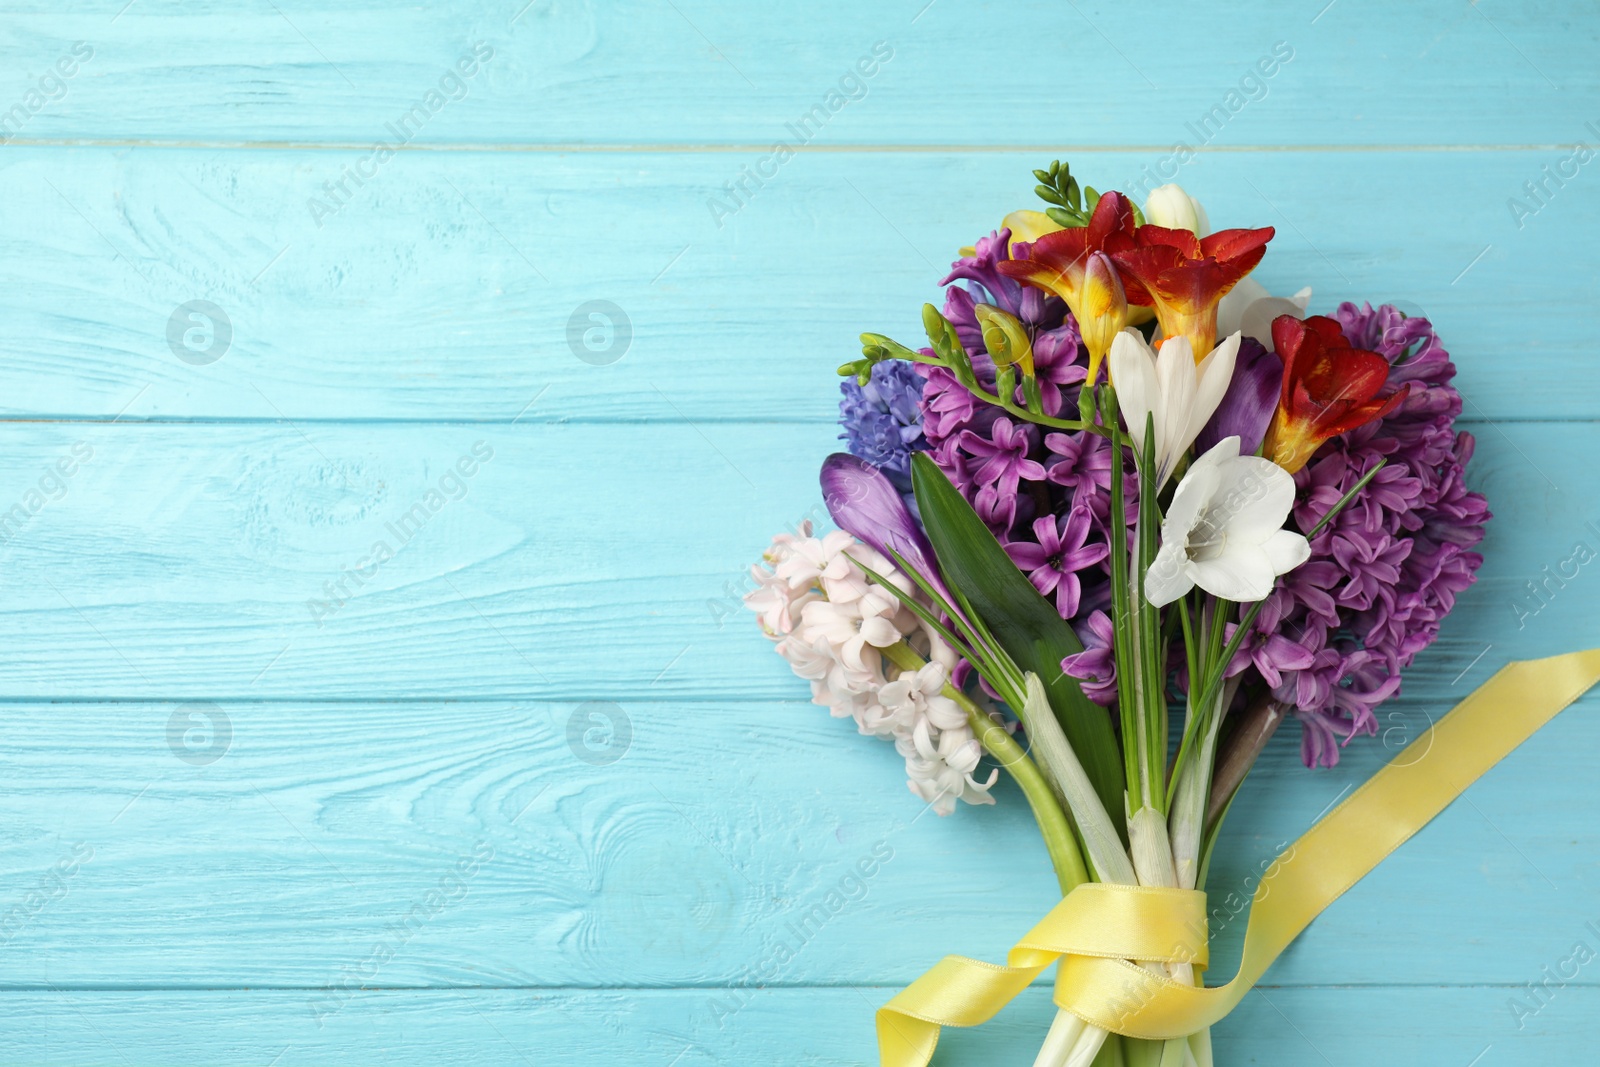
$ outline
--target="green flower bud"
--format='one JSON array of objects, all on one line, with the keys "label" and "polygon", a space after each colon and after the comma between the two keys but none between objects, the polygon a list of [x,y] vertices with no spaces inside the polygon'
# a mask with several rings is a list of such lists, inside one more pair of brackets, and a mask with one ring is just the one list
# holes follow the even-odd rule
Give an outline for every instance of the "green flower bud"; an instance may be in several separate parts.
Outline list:
[{"label": "green flower bud", "polygon": [[1032,377],[1033,371],[1031,343],[1026,327],[1014,316],[998,308],[984,304],[976,304],[974,310],[980,326],[985,347],[997,367],[1020,365],[1024,375]]}]

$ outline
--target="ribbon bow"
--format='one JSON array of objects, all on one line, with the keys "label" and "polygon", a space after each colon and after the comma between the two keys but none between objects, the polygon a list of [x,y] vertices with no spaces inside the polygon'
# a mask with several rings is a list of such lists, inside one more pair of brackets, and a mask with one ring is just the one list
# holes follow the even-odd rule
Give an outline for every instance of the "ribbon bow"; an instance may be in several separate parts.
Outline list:
[{"label": "ribbon bow", "polygon": [[1513,662],[1502,668],[1281,854],[1261,880],[1253,899],[1238,974],[1226,985],[1209,988],[1184,985],[1127,961],[1178,961],[1202,967],[1206,961],[1205,894],[1195,891],[1091,883],[1078,886],[1010,951],[1006,967],[949,955],[877,1011],[877,1027],[882,1067],[926,1067],[943,1025],[972,1026],[986,1022],[1051,964],[1060,961],[1054,1002],[1093,1025],[1126,1036],[1159,1040],[1186,1036],[1217,1023],[1233,1009],[1289,943],[1323,910],[1431,820],[1483,774],[1600,680],[1600,648],[1539,660]]}]

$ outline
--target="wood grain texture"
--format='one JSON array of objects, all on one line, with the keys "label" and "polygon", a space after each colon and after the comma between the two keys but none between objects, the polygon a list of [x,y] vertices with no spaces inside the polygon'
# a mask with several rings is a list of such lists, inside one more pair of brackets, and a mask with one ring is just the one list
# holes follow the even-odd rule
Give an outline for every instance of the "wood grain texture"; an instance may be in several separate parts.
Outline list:
[{"label": "wood grain texture", "polygon": [[[522,425],[507,427],[413,425],[63,424],[13,425],[0,449],[11,475],[0,507],[16,534],[0,548],[0,586],[19,622],[0,649],[0,671],[13,697],[187,699],[802,699],[805,692],[738,607],[751,564],[784,526],[819,517],[816,465],[833,446],[831,427],[803,425]],[[1440,698],[1451,678],[1482,679],[1498,661],[1600,643],[1591,568],[1579,566],[1570,585],[1534,599],[1525,586],[1572,557],[1579,541],[1596,548],[1600,468],[1557,460],[1600,451],[1600,426],[1573,422],[1484,425],[1472,475],[1500,513],[1484,545],[1488,562],[1434,651],[1414,671],[1418,692]],[[91,452],[55,500],[37,490],[75,446]],[[470,479],[457,477],[455,465],[476,448],[493,452]],[[19,525],[11,506],[40,508]]]},{"label": "wood grain texture", "polygon": [[[992,957],[1054,904],[1055,885],[1024,802],[1008,782],[995,805],[935,818],[905,789],[901,759],[810,704],[625,702],[604,705],[513,702],[266,704],[227,701],[0,706],[9,770],[0,802],[0,863],[14,873],[0,902],[0,932],[9,962],[0,989],[322,988],[340,1006],[344,987],[669,987],[885,985],[908,982],[947,951]],[[1589,698],[1548,727],[1321,917],[1267,976],[1272,986],[1479,985],[1535,980],[1600,918],[1600,832],[1589,815],[1600,802],[1600,785],[1575,753],[1600,745],[1600,699]],[[1292,725],[1253,776],[1226,830],[1211,877],[1216,973],[1232,973],[1246,921],[1239,902],[1280,849],[1414,736],[1443,703],[1439,696],[1387,706],[1381,737],[1353,742],[1336,771],[1311,773],[1299,765]],[[704,758],[706,735],[718,736],[721,759]],[[1451,885],[1454,907],[1438,906],[1440,881]]]},{"label": "wood grain texture", "polygon": [[[716,1016],[703,991],[367,991],[319,1029],[300,991],[127,991],[11,994],[0,1005],[0,1023],[36,1065],[123,1064],[149,1048],[161,1048],[172,1065],[251,1064],[309,1065],[358,1060],[433,1067],[536,1064],[563,1067],[622,1061],[690,1065],[779,1062],[831,1067],[862,1064],[872,1043],[870,1012],[895,990],[883,988],[752,990],[746,1007]],[[1506,1004],[1516,991],[1507,987],[1363,989],[1258,989],[1214,1032],[1218,1064],[1314,1063],[1353,1067],[1374,1062],[1469,1064],[1474,1056],[1503,1063],[1587,1062],[1600,989],[1573,984],[1519,1030]],[[1027,992],[982,1031],[950,1031],[937,1063],[1026,1063],[1053,1011],[1046,989]]]},{"label": "wood grain texture", "polygon": [[[945,951],[994,959],[1052,903],[1053,882],[1020,796],[938,820],[907,792],[896,754],[817,708],[737,607],[746,569],[776,530],[818,517],[817,461],[836,446],[834,370],[868,328],[910,339],[952,252],[1031,199],[1028,169],[1060,155],[1097,188],[1181,180],[1222,224],[1278,227],[1259,277],[1279,292],[1313,285],[1316,305],[1397,299],[1435,320],[1456,360],[1479,448],[1470,476],[1495,507],[1483,571],[1380,724],[1326,773],[1300,768],[1291,725],[1244,787],[1212,869],[1218,974],[1235,960],[1245,918],[1228,902],[1278,849],[1503,661],[1600,643],[1592,562],[1561,582],[1580,546],[1600,552],[1600,372],[1588,354],[1600,287],[1600,182],[1574,149],[1600,142],[1600,16],[1584,2],[1241,3],[1222,16],[1165,0],[1130,11],[1107,3],[753,5],[719,1],[381,4],[6,1],[0,14],[0,604],[0,1039],[8,1063],[852,1064],[870,1061],[872,1010]],[[1599,1004],[1593,964],[1543,987],[1582,944],[1600,951],[1599,702],[1591,696],[1550,725],[1318,920],[1217,1033],[1218,1064],[1588,1062]],[[1042,986],[981,1032],[951,1035],[938,1063],[1027,1061],[1051,1012]],[[826,95],[880,40],[891,51],[848,102]],[[218,337],[179,309],[214,303],[230,336]],[[757,184],[776,140],[805,145]],[[459,87],[442,78],[483,41]]]},{"label": "wood grain texture", "polygon": [[[281,0],[254,8],[141,0],[109,0],[64,12],[48,0],[5,4],[8,49],[22,60],[11,91],[19,97],[77,40],[89,42],[95,55],[20,131],[28,139],[159,139],[183,142],[373,142],[480,40],[495,50],[458,100],[445,99],[414,136],[422,144],[770,144],[827,97],[880,40],[894,55],[813,136],[824,144],[1081,145],[1201,143],[1189,126],[1219,107],[1209,139],[1219,145],[1555,144],[1581,137],[1600,79],[1591,58],[1599,36],[1586,6],[1567,2],[1461,4],[1437,0],[1395,8],[1375,0],[1285,5],[1258,0],[1231,6],[1227,17],[1198,17],[1178,0],[1142,5],[1135,17],[1113,3],[973,5],[913,0],[869,7],[839,0],[774,8],[725,0],[591,4],[566,0],[329,5]],[[1264,79],[1257,65],[1277,46],[1294,58]]]},{"label": "wood grain texture", "polygon": [[[0,191],[14,220],[0,237],[0,317],[12,325],[0,342],[0,413],[78,418],[532,421],[832,421],[837,401],[834,368],[859,354],[858,334],[870,328],[916,342],[920,316],[958,248],[995,227],[1006,209],[1032,204],[1034,154],[872,153],[796,157],[734,214],[718,216],[707,205],[739,171],[740,157],[705,153],[630,154],[424,153],[396,157],[334,214],[313,218],[307,204],[356,157],[342,152],[8,148],[0,164]],[[1600,222],[1600,182],[1583,170],[1534,214],[1516,218],[1506,203],[1536,181],[1569,153],[1545,151],[1206,155],[1180,173],[1219,225],[1274,225],[1279,232],[1258,275],[1278,293],[1310,285],[1321,311],[1347,300],[1396,301],[1432,317],[1459,364],[1470,415],[1498,419],[1600,416],[1600,368],[1580,359],[1600,304],[1600,273],[1588,245]],[[185,362],[167,333],[176,308],[194,299],[214,302],[232,323],[231,345],[212,363]],[[1109,151],[1074,155],[1085,181],[1136,179],[1146,156]],[[597,329],[582,307],[598,299],[619,308],[627,333]]]},{"label": "wood grain texture", "polygon": [[[771,989],[753,991],[745,1008],[715,1016],[703,991],[367,991],[319,1029],[300,991],[128,991],[9,994],[0,1022],[37,1065],[122,1065],[153,1046],[174,1066],[277,1063],[289,1067],[358,1060],[431,1067],[544,1064],[561,1067],[629,1061],[705,1067],[730,1063],[797,1063],[813,1067],[860,1065],[872,1043],[870,1012],[895,991],[883,987],[815,990]],[[1516,991],[1507,987],[1364,989],[1258,989],[1214,1032],[1218,1064],[1314,1063],[1350,1067],[1376,1062],[1466,1064],[1479,1055],[1483,1062],[1536,1063],[1551,1058],[1586,1063],[1600,992],[1590,985],[1562,989],[1544,1010],[1519,1030],[1506,1004]],[[1027,1063],[1053,1010],[1044,989],[1033,989],[981,1031],[950,1031],[937,1063]]]}]

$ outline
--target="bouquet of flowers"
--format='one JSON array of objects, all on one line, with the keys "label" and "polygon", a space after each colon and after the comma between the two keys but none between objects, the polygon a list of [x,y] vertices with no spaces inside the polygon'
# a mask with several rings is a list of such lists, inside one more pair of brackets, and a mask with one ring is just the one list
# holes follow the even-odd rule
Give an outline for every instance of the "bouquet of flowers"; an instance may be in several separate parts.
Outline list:
[{"label": "bouquet of flowers", "polygon": [[[1086,885],[1142,887],[1148,900],[1188,901],[1204,889],[1210,849],[1243,779],[1285,717],[1298,720],[1303,762],[1331,767],[1353,737],[1378,732],[1377,707],[1400,691],[1404,670],[1435,638],[1458,593],[1473,582],[1488,507],[1463,479],[1474,439],[1453,427],[1462,407],[1450,358],[1428,321],[1387,306],[1341,304],[1331,316],[1309,315],[1310,289],[1278,298],[1248,277],[1267,252],[1272,228],[1211,230],[1204,208],[1175,184],[1156,189],[1141,207],[1118,192],[1095,193],[1059,163],[1035,172],[1045,211],[1017,210],[952,264],[941,307],[924,306],[925,347],[864,333],[862,356],[841,367],[844,452],[823,462],[820,486],[837,531],[814,537],[809,525],[774,540],[746,603],[820,706],[897,746],[913,793],[940,814],[988,803],[1002,769],[1015,779],[1037,822],[1064,896]],[[1156,1039],[1126,1036],[1063,1009],[1043,1041],[1037,1064],[1211,1065],[1209,1029]],[[1204,906],[1187,950],[1125,956],[1169,985],[1203,986]]]}]

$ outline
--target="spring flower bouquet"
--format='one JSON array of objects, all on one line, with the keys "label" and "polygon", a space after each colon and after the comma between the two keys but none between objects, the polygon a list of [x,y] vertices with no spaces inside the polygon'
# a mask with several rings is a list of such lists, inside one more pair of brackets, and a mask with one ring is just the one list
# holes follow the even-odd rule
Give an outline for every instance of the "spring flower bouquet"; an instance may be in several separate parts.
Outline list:
[{"label": "spring flower bouquet", "polygon": [[[1058,163],[1035,173],[1045,211],[1017,211],[953,262],[941,307],[924,306],[925,347],[864,333],[862,357],[843,366],[841,421],[849,450],[824,460],[820,487],[837,530],[815,537],[809,525],[774,540],[746,603],[819,705],[897,747],[913,794],[940,814],[996,802],[991,790],[1004,770],[1030,804],[1064,896],[1063,905],[997,968],[951,957],[878,1015],[884,1062],[924,1064],[942,1025],[979,1023],[1058,958],[1057,1019],[1044,1037],[1037,1064],[1200,1065],[1212,1063],[1208,1025],[1232,1005],[1200,1008],[1205,990],[1205,885],[1209,854],[1242,780],[1284,719],[1296,719],[1303,762],[1331,767],[1352,738],[1378,732],[1377,707],[1400,691],[1406,666],[1434,640],[1458,593],[1473,582],[1488,507],[1463,479],[1474,439],[1453,427],[1462,406],[1449,356],[1428,321],[1385,306],[1342,304],[1330,315],[1308,315],[1310,290],[1276,298],[1247,276],[1266,255],[1272,228],[1211,230],[1205,210],[1175,184],[1159,188],[1140,207],[1116,191],[1097,194]],[[1282,921],[1290,939],[1311,916]]]}]

